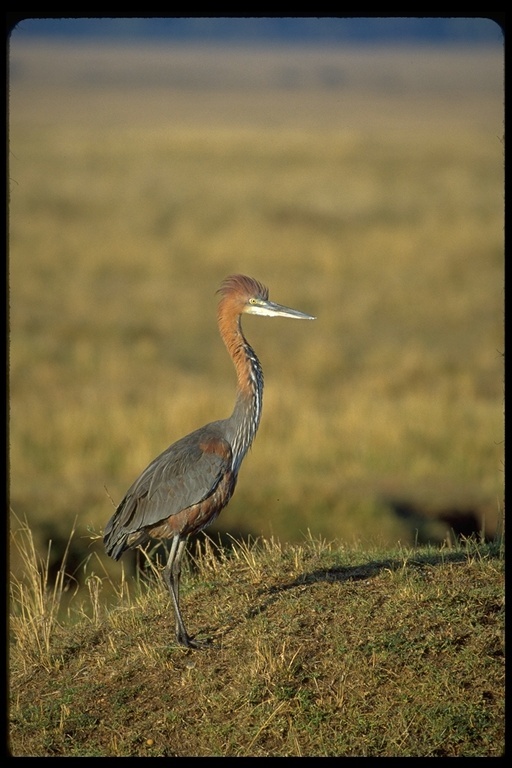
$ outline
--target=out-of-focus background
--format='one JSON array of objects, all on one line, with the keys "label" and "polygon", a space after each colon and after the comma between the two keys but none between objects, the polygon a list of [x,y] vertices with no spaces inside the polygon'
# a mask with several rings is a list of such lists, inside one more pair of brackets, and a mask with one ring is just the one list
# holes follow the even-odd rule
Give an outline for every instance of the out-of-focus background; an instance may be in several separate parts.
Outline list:
[{"label": "out-of-focus background", "polygon": [[43,554],[50,538],[57,559],[76,519],[77,529],[69,559],[79,579],[85,559],[94,552],[110,568],[98,538],[115,505],[148,462],[177,438],[208,421],[228,416],[233,404],[235,377],[216,328],[216,288],[227,274],[243,271],[268,285],[272,299],[318,316],[314,324],[246,317],[243,328],[262,361],[266,383],[262,423],[254,445],[243,466],[235,496],[210,533],[275,536],[284,541],[298,541],[307,533],[348,543],[445,542],[454,534],[496,536],[503,518],[503,282],[504,251],[503,42],[500,26],[488,19],[25,19],[12,30],[9,47],[10,502],[15,521],[26,517]]}]

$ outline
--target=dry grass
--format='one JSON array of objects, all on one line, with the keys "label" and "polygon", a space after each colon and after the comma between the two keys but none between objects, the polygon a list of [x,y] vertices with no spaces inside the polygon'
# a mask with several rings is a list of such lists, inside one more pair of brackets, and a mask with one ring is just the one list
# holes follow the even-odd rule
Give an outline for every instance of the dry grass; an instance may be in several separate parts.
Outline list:
[{"label": "dry grass", "polygon": [[[53,583],[50,577],[51,542],[44,560],[37,554],[32,533],[26,521],[17,520],[18,526],[12,536],[11,544],[24,566],[22,576],[12,573],[11,586],[11,630],[16,640],[18,658],[22,665],[24,675],[35,666],[40,666],[48,671],[52,670],[51,657],[51,650],[66,587],[66,574],[65,570],[68,552],[67,547]],[[75,533],[72,529],[69,542]]]},{"label": "dry grass", "polygon": [[[78,530],[67,562],[78,578],[84,557],[100,550],[90,531],[100,532],[121,495],[150,459],[176,438],[207,421],[228,415],[233,403],[233,375],[215,326],[215,290],[226,273],[244,271],[269,284],[272,298],[318,316],[309,326],[248,318],[244,329],[264,363],[266,390],[261,430],[242,470],[236,495],[218,522],[225,532],[298,541],[309,528],[318,537],[382,545],[445,540],[450,524],[434,521],[466,514],[491,538],[499,530],[503,504],[503,177],[501,53],[405,51],[367,55],[349,51],[296,55],[210,52],[115,51],[17,46],[13,41],[10,117],[10,495],[14,513],[30,522],[37,552],[43,557],[50,538],[63,551],[74,518]],[[282,73],[295,74],[297,87],[283,86]],[[411,517],[396,514],[402,508],[417,510]],[[237,72],[237,84],[222,79]],[[334,72],[346,74],[336,86]]]},{"label": "dry grass", "polygon": [[[54,622],[50,636],[26,613],[12,624],[9,744],[13,756],[149,757],[194,756],[419,756],[497,757],[504,753],[504,647],[503,552],[499,542],[489,544],[468,540],[451,549],[428,548],[375,550],[344,549],[311,537],[292,546],[266,540],[236,546],[228,553],[210,544],[197,555],[194,572],[187,575],[183,607],[195,632],[206,633],[214,642],[203,651],[189,651],[175,646],[169,599],[161,582],[148,581],[122,595],[106,610],[100,594],[107,581],[90,573],[94,588],[76,609],[69,605],[67,622]],[[33,571],[33,550],[25,545],[27,571]],[[40,584],[32,581],[37,599],[30,604],[39,606]],[[11,602],[17,612],[18,595]]]}]

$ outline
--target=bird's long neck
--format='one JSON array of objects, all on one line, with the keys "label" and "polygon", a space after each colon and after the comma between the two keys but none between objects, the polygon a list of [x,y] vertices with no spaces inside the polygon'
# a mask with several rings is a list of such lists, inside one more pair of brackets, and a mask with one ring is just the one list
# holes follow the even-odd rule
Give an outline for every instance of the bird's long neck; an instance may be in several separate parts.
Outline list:
[{"label": "bird's long neck", "polygon": [[234,410],[228,421],[230,428],[230,435],[233,454],[233,470],[237,471],[255,436],[259,425],[262,408],[263,382],[263,372],[256,354],[245,338],[241,327],[240,316],[236,315],[231,317],[229,322],[219,318],[219,327],[221,335],[235,366],[237,378],[237,390]]}]

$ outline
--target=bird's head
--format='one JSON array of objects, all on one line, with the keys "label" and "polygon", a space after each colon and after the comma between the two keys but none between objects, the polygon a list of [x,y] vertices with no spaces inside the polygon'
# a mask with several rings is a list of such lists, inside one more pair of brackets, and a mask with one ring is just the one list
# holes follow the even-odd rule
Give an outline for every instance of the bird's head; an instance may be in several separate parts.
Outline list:
[{"label": "bird's head", "polygon": [[248,276],[238,274],[227,277],[222,283],[218,291],[221,296],[219,312],[223,310],[238,314],[244,313],[270,317],[285,317],[297,319],[315,319],[312,315],[269,301],[269,291],[263,284]]}]

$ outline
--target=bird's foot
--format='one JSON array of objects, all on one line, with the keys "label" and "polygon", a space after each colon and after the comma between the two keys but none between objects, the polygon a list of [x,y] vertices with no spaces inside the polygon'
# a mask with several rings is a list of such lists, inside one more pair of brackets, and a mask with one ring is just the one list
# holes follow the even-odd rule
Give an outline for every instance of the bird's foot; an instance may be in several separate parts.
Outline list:
[{"label": "bird's foot", "polygon": [[187,648],[192,649],[199,649],[204,648],[212,644],[210,639],[198,639],[190,637],[188,634],[177,633],[176,638],[178,644]]}]

